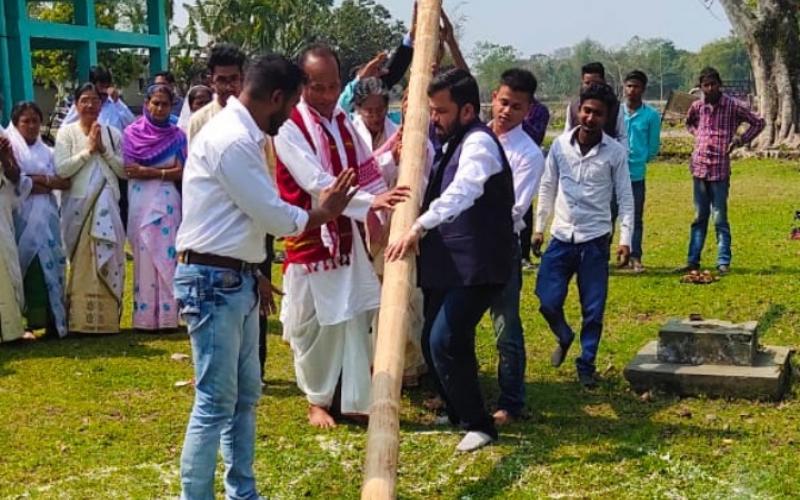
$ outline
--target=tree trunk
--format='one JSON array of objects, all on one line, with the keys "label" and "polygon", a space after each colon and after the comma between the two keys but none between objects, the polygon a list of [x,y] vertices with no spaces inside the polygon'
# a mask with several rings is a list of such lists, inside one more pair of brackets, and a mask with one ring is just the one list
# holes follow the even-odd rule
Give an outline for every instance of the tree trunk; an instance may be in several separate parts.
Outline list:
[{"label": "tree trunk", "polygon": [[754,8],[749,0],[719,0],[736,32],[744,42],[751,59],[757,97],[758,111],[766,121],[765,129],[753,144],[756,149],[763,149],[786,145],[793,146],[800,143],[800,127],[798,127],[800,86],[800,34],[798,30],[798,8],[800,4],[797,0],[759,0]]}]

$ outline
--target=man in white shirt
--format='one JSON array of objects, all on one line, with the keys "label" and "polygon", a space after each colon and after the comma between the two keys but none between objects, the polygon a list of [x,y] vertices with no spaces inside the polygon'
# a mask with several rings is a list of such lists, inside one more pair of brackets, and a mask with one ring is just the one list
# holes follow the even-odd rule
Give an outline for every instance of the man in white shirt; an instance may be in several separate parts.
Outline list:
[{"label": "man in white shirt", "polygon": [[531,205],[544,169],[544,157],[540,149],[523,128],[522,123],[534,101],[534,93],[538,82],[530,71],[514,68],[506,71],[502,74],[499,87],[492,95],[492,121],[488,124],[501,143],[510,166],[513,177],[515,200],[512,210],[515,238],[512,273],[511,278],[501,294],[496,298],[489,311],[493,322],[499,358],[497,371],[500,393],[494,418],[496,424],[503,425],[522,415],[525,399],[525,378],[526,356],[522,323],[519,315],[520,293],[522,285],[521,258],[519,235],[526,226],[524,218]]},{"label": "man in white shirt", "polygon": [[602,131],[615,97],[612,89],[604,84],[592,84],[581,92],[577,127],[557,138],[549,152],[539,192],[533,247],[535,255],[541,256],[545,226],[552,213],[551,241],[543,257],[537,278],[536,293],[540,300],[540,310],[557,339],[558,345],[550,358],[554,367],[561,365],[574,338],[573,331],[566,321],[563,308],[571,278],[576,275],[582,310],[581,355],[576,361],[579,382],[586,388],[596,387],[595,360],[601,336],[608,284],[609,237],[612,231],[611,200],[615,194],[620,209],[621,221],[620,242],[616,257],[622,265],[629,260],[634,212],[626,149]]},{"label": "man in white shirt", "polygon": [[275,134],[297,100],[304,75],[298,67],[281,56],[267,55],[255,61],[248,71],[240,98],[230,97],[226,107],[201,130],[191,147],[183,178],[184,217],[177,236],[178,265],[174,280],[175,294],[191,338],[195,375],[195,401],[187,428],[181,462],[182,499],[213,499],[217,452],[221,442],[225,471],[226,498],[258,498],[252,468],[255,438],[255,406],[261,393],[258,353],[258,320],[259,296],[256,287],[256,267],[265,259],[264,234],[289,235],[317,228],[337,218],[355,193],[349,194],[356,173],[347,169],[325,185],[314,208],[304,210],[281,201],[265,167],[264,146],[266,134]]},{"label": "man in white shirt", "polygon": [[501,145],[491,130],[479,120],[480,101],[477,81],[464,69],[453,69],[436,76],[428,88],[432,122],[436,134],[443,144],[443,153],[434,166],[423,200],[422,212],[405,236],[387,246],[386,259],[390,261],[401,259],[409,252],[419,249],[418,282],[424,293],[425,325],[423,329],[423,351],[440,395],[445,402],[449,421],[468,431],[456,449],[460,451],[473,451],[494,441],[498,436],[492,416],[487,412],[478,381],[478,368],[475,350],[475,329],[481,318],[512,277],[514,245],[518,245],[513,229],[512,210],[514,195],[512,174]]},{"label": "man in white shirt", "polygon": [[329,46],[318,44],[305,49],[298,58],[308,80],[302,91],[302,98],[274,140],[277,157],[276,179],[282,199],[298,207],[315,207],[319,193],[342,168],[356,169],[360,191],[341,217],[323,227],[285,239],[284,296],[280,315],[285,338],[292,345],[297,382],[309,402],[308,418],[311,425],[322,428],[334,427],[337,386],[341,386],[339,406],[340,413],[364,420],[368,414],[371,395],[371,373],[372,345],[370,334],[371,319],[379,306],[380,284],[367,254],[361,224],[365,224],[367,236],[378,237],[381,230],[378,213],[407,198],[408,187],[398,187],[388,190],[370,149],[360,139],[347,115],[337,104],[341,86],[338,56]]}]

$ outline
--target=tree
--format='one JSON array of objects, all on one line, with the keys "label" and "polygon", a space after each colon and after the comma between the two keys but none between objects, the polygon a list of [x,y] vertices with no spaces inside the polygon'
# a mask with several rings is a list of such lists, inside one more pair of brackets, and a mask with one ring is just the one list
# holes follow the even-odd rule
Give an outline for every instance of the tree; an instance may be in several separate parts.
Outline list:
[{"label": "tree", "polygon": [[471,57],[474,62],[472,66],[472,70],[481,90],[481,96],[484,101],[489,97],[490,92],[496,88],[503,72],[508,69],[518,65],[519,54],[515,48],[507,45],[503,46],[489,42],[483,41],[477,43]]},{"label": "tree", "polygon": [[749,55],[753,71],[759,111],[766,121],[765,130],[756,141],[756,147],[761,148],[783,145],[794,146],[800,141],[798,97],[800,93],[800,31],[798,27],[798,11],[800,0],[719,0],[736,33],[742,39]]}]

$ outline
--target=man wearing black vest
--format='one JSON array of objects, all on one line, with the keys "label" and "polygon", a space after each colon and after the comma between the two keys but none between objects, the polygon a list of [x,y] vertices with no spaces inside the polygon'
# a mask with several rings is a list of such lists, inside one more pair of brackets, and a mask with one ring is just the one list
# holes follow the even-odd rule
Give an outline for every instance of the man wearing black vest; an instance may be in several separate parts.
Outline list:
[{"label": "man wearing black vest", "polygon": [[[628,151],[628,136],[623,113],[618,99],[615,96],[608,110],[607,117],[603,130],[606,134],[617,141]],[[605,71],[603,64],[599,62],[592,62],[584,65],[581,71],[581,92],[587,89],[593,84],[606,84]],[[564,132],[569,132],[579,125],[578,113],[580,106],[580,96],[569,103],[566,113],[566,119]]]},{"label": "man wearing black vest", "polygon": [[473,451],[498,439],[492,416],[486,410],[478,381],[478,369],[474,342],[476,325],[511,277],[513,261],[514,235],[511,213],[515,198],[511,171],[498,139],[479,119],[480,102],[477,82],[466,70],[454,69],[438,75],[428,88],[432,124],[443,146],[435,161],[423,201],[422,214],[403,237],[387,246],[386,257],[389,262],[400,259],[409,251],[418,251],[419,286],[423,289],[425,322],[422,340],[426,361],[433,369],[434,381],[445,403],[450,422],[463,427],[468,432],[456,448],[460,451]]}]

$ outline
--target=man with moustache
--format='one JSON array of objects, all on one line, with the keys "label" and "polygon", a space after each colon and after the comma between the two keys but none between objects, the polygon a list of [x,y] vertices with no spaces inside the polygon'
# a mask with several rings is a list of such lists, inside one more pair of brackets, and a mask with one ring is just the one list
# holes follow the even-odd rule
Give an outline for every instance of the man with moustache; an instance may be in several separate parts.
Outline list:
[{"label": "man with moustache", "polygon": [[301,99],[274,140],[277,162],[276,178],[281,196],[287,202],[301,208],[316,206],[320,190],[329,185],[340,171],[350,168],[356,171],[358,191],[342,217],[324,226],[285,240],[284,289],[285,293],[280,316],[284,329],[284,339],[288,340],[293,350],[297,383],[309,402],[308,419],[312,427],[327,428],[335,426],[336,406],[341,413],[363,421],[368,413],[371,396],[371,375],[372,345],[370,334],[372,319],[379,306],[380,284],[367,254],[363,231],[372,238],[380,232],[382,213],[408,197],[408,187],[398,187],[388,190],[371,150],[360,138],[350,119],[337,103],[341,88],[339,58],[328,45],[314,44],[301,52],[299,64],[307,76]]},{"label": "man with moustache", "polygon": [[537,278],[536,293],[540,300],[540,310],[555,335],[558,344],[551,357],[553,367],[562,365],[575,334],[566,321],[563,308],[570,280],[576,275],[582,313],[581,354],[576,360],[579,383],[588,389],[597,385],[595,360],[601,336],[608,284],[609,237],[612,231],[611,200],[614,195],[620,208],[621,221],[620,242],[617,252],[617,260],[624,265],[629,259],[633,220],[633,202],[626,150],[603,131],[616,99],[612,89],[604,84],[591,84],[581,92],[578,113],[578,126],[558,137],[550,148],[540,186],[533,246],[534,253],[540,257],[545,225],[552,214],[551,240],[543,257]]},{"label": "man with moustache", "polygon": [[477,82],[465,69],[452,69],[436,76],[428,88],[432,124],[442,147],[442,154],[434,164],[423,200],[422,213],[404,236],[387,246],[386,257],[388,261],[402,259],[407,253],[419,250],[418,281],[424,295],[423,353],[429,366],[433,368],[434,382],[445,404],[449,420],[467,431],[456,450],[466,452],[476,450],[496,440],[498,436],[492,416],[486,410],[478,381],[478,368],[475,350],[475,329],[482,316],[497,298],[511,278],[515,244],[512,216],[514,193],[512,173],[500,143],[492,131],[479,120],[480,102]]}]

